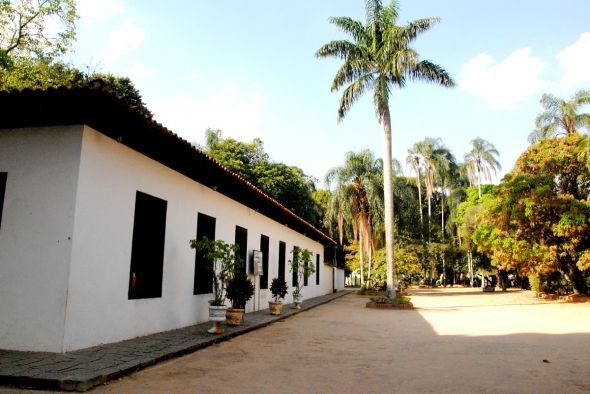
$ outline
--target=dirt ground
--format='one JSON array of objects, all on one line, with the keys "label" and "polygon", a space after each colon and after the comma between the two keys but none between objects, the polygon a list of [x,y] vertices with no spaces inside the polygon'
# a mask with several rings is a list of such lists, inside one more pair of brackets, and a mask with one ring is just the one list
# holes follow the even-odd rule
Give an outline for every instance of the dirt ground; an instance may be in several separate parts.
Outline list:
[{"label": "dirt ground", "polygon": [[530,292],[517,291],[485,293],[478,289],[413,289],[414,310],[376,310],[363,307],[368,298],[350,295],[267,327],[181,358],[168,361],[93,390],[99,393],[154,393],[171,392],[194,393],[403,393],[445,392],[522,393],[590,392],[590,303],[576,304],[534,299]]}]

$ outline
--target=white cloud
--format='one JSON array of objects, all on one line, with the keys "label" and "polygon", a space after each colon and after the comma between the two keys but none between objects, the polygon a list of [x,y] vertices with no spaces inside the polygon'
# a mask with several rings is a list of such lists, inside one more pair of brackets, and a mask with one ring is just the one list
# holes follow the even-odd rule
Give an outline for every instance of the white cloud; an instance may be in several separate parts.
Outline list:
[{"label": "white cloud", "polygon": [[202,74],[199,71],[195,70],[187,75],[187,80],[192,81],[196,81],[201,79],[202,78]]},{"label": "white cloud", "polygon": [[155,119],[183,138],[191,142],[202,142],[205,130],[209,127],[221,129],[226,137],[232,137],[244,141],[248,141],[256,137],[260,137],[258,127],[262,116],[262,97],[254,92],[244,92],[235,84],[227,83],[220,89],[209,96],[201,97],[193,97],[183,93],[179,93],[174,97],[165,99],[153,106]]},{"label": "white cloud", "polygon": [[86,19],[102,19],[121,14],[126,10],[120,0],[76,0],[78,13],[81,18]]},{"label": "white cloud", "polygon": [[581,34],[577,41],[573,44],[565,48],[564,50],[557,54],[557,58],[561,66],[564,70],[564,74],[561,80],[561,84],[565,87],[572,87],[590,81],[590,33],[586,32]]},{"label": "white cloud", "polygon": [[136,25],[131,17],[127,17],[122,23],[119,29],[111,32],[107,40],[104,56],[110,59],[116,58],[122,55],[135,50],[142,44],[146,37],[146,33],[144,29]]},{"label": "white cloud", "polygon": [[156,69],[146,66],[143,64],[139,63],[135,65],[129,70],[129,75],[132,77],[142,78],[147,77],[155,76],[157,73]]},{"label": "white cloud", "polygon": [[548,87],[549,83],[541,79],[540,75],[546,67],[544,63],[537,58],[531,56],[531,50],[527,47],[515,51],[505,59],[494,65],[491,56],[484,53],[468,61],[463,67],[459,87],[475,96],[484,99],[490,109],[497,110],[508,110],[514,108],[516,104]]}]

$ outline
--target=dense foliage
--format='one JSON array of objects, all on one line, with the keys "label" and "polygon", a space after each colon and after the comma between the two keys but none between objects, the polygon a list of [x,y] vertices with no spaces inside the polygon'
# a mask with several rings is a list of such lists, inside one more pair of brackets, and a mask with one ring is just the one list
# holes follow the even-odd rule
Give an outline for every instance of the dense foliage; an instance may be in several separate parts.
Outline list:
[{"label": "dense foliage", "polygon": [[590,191],[590,175],[583,152],[579,149],[582,137],[575,132],[560,138],[545,139],[525,151],[518,160],[513,171],[505,177],[492,198],[486,205],[481,224],[473,236],[480,250],[490,253],[497,266],[506,269],[517,269],[522,273],[538,276],[556,284],[563,279],[578,292],[587,291],[588,270],[590,266],[590,203],[588,199]]},{"label": "dense foliage", "polygon": [[322,226],[323,212],[321,207],[314,198],[315,187],[313,178],[308,176],[298,167],[271,161],[268,155],[264,150],[263,143],[260,139],[255,139],[249,143],[238,141],[232,138],[222,138],[222,131],[207,129],[206,134],[206,144],[203,150],[229,169],[247,180],[309,222],[320,227]]}]

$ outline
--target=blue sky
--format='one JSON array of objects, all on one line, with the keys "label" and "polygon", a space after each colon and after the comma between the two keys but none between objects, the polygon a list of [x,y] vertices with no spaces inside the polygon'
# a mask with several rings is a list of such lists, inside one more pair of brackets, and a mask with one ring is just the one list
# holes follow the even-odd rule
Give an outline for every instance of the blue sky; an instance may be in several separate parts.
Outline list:
[{"label": "blue sky", "polygon": [[[170,0],[166,2],[139,0],[77,0],[80,16],[77,42],[67,60],[81,68],[130,76],[158,121],[188,141],[202,143],[206,127],[223,129],[224,135],[245,141],[259,137],[274,160],[301,167],[308,174],[321,180],[328,169],[342,163],[346,152],[369,148],[381,157],[382,132],[374,113],[370,95],[359,101],[341,124],[336,121],[339,94],[330,92],[330,84],[339,64],[337,60],[315,59],[314,52],[330,40],[345,37],[327,21],[330,16],[348,16],[364,20],[364,0],[260,0],[240,1],[218,0]],[[493,143],[500,152],[501,175],[511,170],[517,157],[527,146],[527,136],[534,127],[534,118],[541,110],[538,100],[545,92],[568,98],[579,88],[590,88],[590,3],[586,0],[478,0],[401,0],[400,22],[431,16],[441,17],[442,21],[417,39],[415,47],[423,57],[443,66],[457,82],[457,88],[449,89],[417,82],[392,93],[393,156],[404,163],[408,148],[425,137],[440,137],[460,161],[469,149],[469,141],[479,136]]]}]

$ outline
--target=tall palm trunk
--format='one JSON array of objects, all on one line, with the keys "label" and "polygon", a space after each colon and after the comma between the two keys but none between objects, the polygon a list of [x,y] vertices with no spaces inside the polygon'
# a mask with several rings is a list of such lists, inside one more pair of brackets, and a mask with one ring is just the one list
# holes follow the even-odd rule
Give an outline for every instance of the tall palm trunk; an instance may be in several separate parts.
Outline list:
[{"label": "tall palm trunk", "polygon": [[[444,225],[445,221],[444,220],[444,180],[441,189],[441,244],[444,244]],[[443,273],[443,286],[446,287],[446,265],[444,249],[443,249],[442,253]]]},{"label": "tall palm trunk", "polygon": [[428,199],[428,242],[430,245],[431,241],[431,197],[429,194]]},{"label": "tall palm trunk", "polygon": [[481,191],[481,172],[480,167],[481,166],[477,165],[477,172],[478,180],[477,178],[478,188],[478,196],[480,200],[482,196]]},{"label": "tall palm trunk", "polygon": [[[359,229],[358,236],[359,248],[359,255],[360,271],[361,281],[360,279],[361,284],[361,288],[364,288],[364,268],[363,251],[364,253],[363,246],[364,239],[363,236],[363,232],[361,228],[360,228]],[[359,222],[359,228],[360,224]]]},{"label": "tall palm trunk", "polygon": [[338,211],[337,218],[337,222],[339,237],[339,245],[341,246],[343,245],[344,221],[344,216],[342,212],[343,211]]},{"label": "tall palm trunk", "polygon": [[394,207],[393,202],[392,153],[391,120],[389,109],[386,105],[380,116],[380,122],[383,128],[383,142],[384,150],[383,154],[384,192],[385,240],[387,271],[387,291],[389,296],[395,296],[395,288],[394,255]]},{"label": "tall palm trunk", "polygon": [[420,173],[418,168],[417,173],[417,184],[418,190],[419,204],[419,208],[420,224],[423,225],[423,221],[422,202],[421,188]]}]

